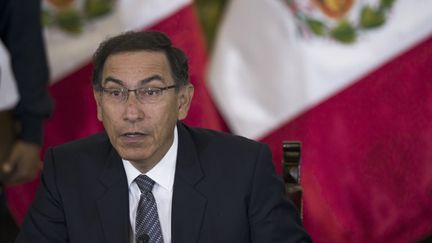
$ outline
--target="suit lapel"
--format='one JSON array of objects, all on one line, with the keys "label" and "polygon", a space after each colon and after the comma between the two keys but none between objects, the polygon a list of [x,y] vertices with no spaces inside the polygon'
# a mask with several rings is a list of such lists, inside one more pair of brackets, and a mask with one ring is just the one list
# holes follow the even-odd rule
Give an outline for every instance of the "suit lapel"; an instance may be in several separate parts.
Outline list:
[{"label": "suit lapel", "polygon": [[179,140],[176,170],[174,182],[172,209],[172,243],[183,242],[198,242],[203,217],[206,205],[206,198],[195,188],[198,182],[204,177],[198,160],[196,148],[191,137],[186,129],[182,124],[178,123],[178,128]]},{"label": "suit lapel", "polygon": [[100,197],[97,201],[98,208],[101,222],[106,241],[107,243],[128,242],[130,225],[129,216],[128,188],[126,175],[120,158],[116,151],[111,146],[111,150],[107,158],[106,165],[99,178],[104,187],[104,189]]}]

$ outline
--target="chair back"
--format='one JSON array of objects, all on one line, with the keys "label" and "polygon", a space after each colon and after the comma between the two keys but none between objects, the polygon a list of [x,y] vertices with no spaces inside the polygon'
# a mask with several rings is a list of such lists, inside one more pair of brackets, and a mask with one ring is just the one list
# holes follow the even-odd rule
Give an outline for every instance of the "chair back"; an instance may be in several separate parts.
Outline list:
[{"label": "chair back", "polygon": [[298,209],[302,217],[302,188],[300,184],[300,173],[301,143],[298,141],[283,141],[282,146],[282,150],[283,154],[282,158],[283,178],[285,185],[286,191],[291,200],[292,200]]}]

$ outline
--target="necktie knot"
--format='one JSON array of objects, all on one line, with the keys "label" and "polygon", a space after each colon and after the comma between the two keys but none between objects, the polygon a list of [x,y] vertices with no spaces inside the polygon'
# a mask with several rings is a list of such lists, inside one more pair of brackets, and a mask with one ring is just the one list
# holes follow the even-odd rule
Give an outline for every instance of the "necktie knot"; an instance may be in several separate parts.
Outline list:
[{"label": "necktie knot", "polygon": [[153,187],[155,183],[152,179],[145,175],[139,175],[135,180],[141,192],[142,193],[146,193],[151,192]]}]

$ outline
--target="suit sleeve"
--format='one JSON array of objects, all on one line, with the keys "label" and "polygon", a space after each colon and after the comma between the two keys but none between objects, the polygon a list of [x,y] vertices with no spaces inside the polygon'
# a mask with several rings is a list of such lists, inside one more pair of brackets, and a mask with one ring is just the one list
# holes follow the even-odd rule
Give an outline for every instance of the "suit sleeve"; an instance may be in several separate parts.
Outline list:
[{"label": "suit sleeve", "polygon": [[252,194],[249,207],[249,214],[251,225],[251,238],[253,243],[265,243],[312,242],[302,225],[298,212],[293,203],[287,198],[282,180],[275,173],[270,150],[268,147],[263,145],[257,157],[256,166],[254,172],[252,190]]},{"label": "suit sleeve", "polygon": [[68,242],[66,226],[61,197],[57,188],[56,177],[56,173],[54,153],[52,149],[49,149],[46,154],[43,172],[41,179],[41,184],[38,189],[36,196],[22,226],[21,231],[17,238],[16,243],[26,243],[30,242],[35,243],[59,243]]},{"label": "suit sleeve", "polygon": [[41,23],[41,0],[35,0],[30,1],[22,0],[9,0],[2,2],[2,13],[0,27],[0,37],[9,51],[11,58],[11,66],[17,83],[20,99],[14,111],[16,117],[20,124],[19,138],[25,141],[38,144],[42,144],[42,126],[43,120],[49,117],[53,109],[53,104],[48,92],[49,78],[49,71]]}]

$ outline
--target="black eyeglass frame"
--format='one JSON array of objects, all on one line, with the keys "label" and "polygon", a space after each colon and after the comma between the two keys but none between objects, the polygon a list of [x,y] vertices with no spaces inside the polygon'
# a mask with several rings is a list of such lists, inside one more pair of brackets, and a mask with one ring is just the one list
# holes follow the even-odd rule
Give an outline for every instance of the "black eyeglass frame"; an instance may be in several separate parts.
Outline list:
[{"label": "black eyeglass frame", "polygon": [[143,88],[132,89],[128,89],[124,87],[120,88],[109,88],[101,87],[97,89],[98,91],[108,93],[112,91],[119,90],[120,92],[124,92],[127,91],[127,95],[121,101],[122,103],[127,102],[127,101],[129,98],[129,94],[130,92],[134,92],[135,96],[137,99],[137,100],[141,102],[141,100],[137,97],[139,97],[137,94],[138,90],[144,89],[146,90],[159,91],[161,92],[160,97],[163,93],[163,91],[168,90],[173,88],[177,88],[179,86],[176,84],[172,85],[163,87],[159,87]]}]

